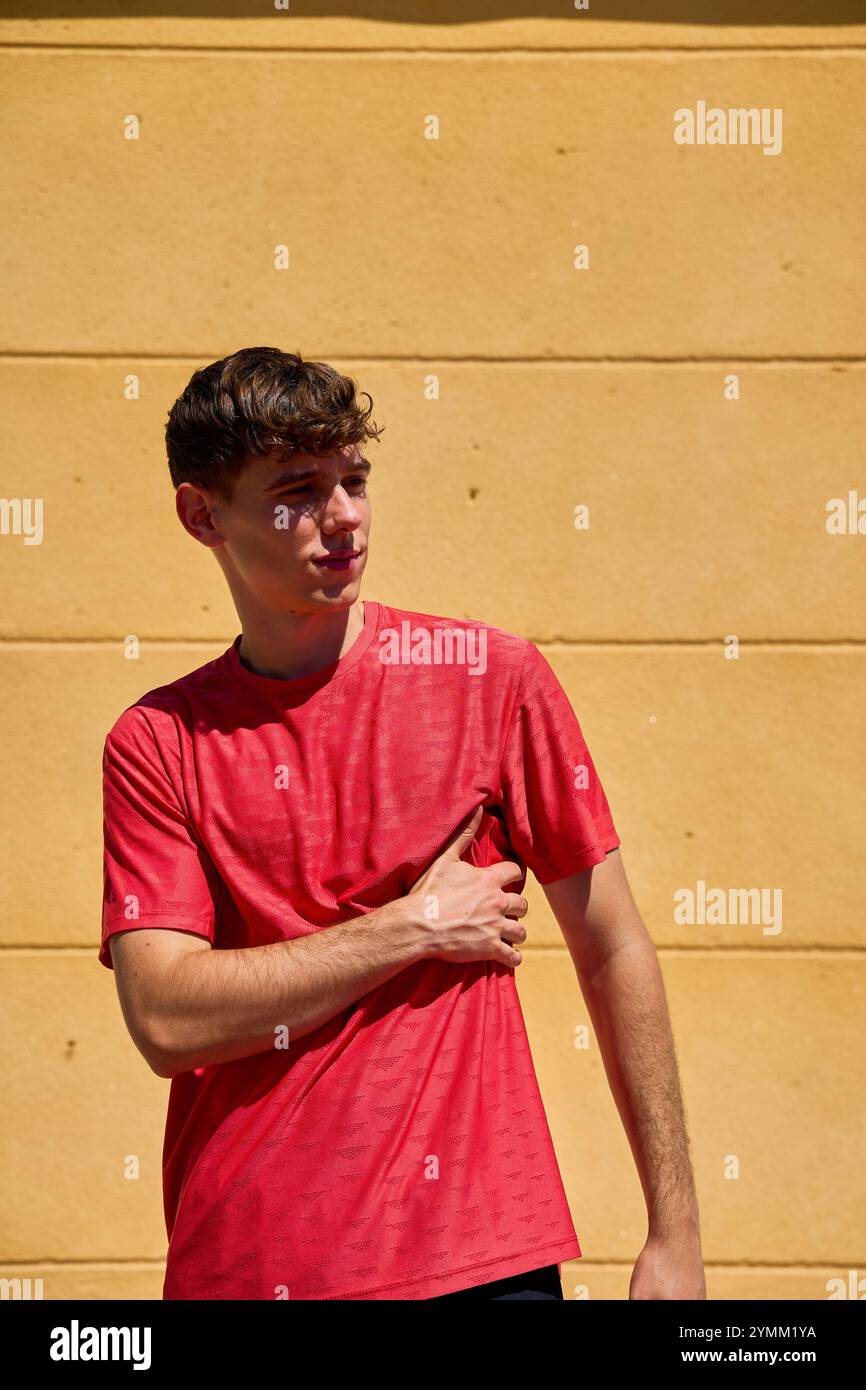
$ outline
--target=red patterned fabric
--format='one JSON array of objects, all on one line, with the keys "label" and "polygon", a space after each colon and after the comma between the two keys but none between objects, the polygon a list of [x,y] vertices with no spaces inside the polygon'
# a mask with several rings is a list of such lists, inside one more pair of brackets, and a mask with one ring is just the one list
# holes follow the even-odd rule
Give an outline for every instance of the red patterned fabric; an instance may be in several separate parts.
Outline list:
[{"label": "red patterned fabric", "polygon": [[[363,631],[342,659],[312,676],[286,681],[259,676],[240,663],[236,640],[218,659],[145,695],[116,719],[104,745],[104,890],[100,961],[111,969],[109,937],[132,928],[176,928],[200,934],[219,948],[242,948],[296,938],[364,914],[406,893],[480,801],[486,810],[465,858],[478,865],[513,858],[547,884],[600,862],[620,841],[576,716],[548,662],[531,641],[483,624],[413,612],[365,600]],[[488,961],[457,965],[430,959],[409,966],[324,1025],[288,1046],[179,1075],[171,1081],[163,1157],[165,1214],[169,1245],[164,1294],[166,1299],[424,1299],[580,1256],[530,1052],[513,969]],[[447,631],[466,643],[463,660],[412,661],[432,652]],[[525,875],[507,891],[522,892]]]}]

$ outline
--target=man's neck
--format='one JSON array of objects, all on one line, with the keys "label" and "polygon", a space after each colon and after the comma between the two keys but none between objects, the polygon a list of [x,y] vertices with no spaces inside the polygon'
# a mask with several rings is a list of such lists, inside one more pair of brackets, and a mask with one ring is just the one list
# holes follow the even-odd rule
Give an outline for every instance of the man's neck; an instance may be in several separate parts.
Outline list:
[{"label": "man's neck", "polygon": [[243,664],[255,674],[274,679],[301,679],[337,662],[354,644],[364,627],[365,615],[363,602],[359,600],[347,608],[328,613],[297,613],[261,616],[242,624],[242,637],[238,647],[238,655]]}]

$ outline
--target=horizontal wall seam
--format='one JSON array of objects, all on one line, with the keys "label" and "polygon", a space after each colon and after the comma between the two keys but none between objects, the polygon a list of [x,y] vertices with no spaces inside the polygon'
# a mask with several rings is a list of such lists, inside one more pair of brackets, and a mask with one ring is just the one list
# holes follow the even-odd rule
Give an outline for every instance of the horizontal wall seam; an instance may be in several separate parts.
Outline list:
[{"label": "horizontal wall seam", "polygon": [[[0,1276],[4,1271],[29,1268],[92,1271],[136,1268],[150,1272],[163,1271],[166,1261],[118,1257],[110,1260],[90,1261],[83,1259],[50,1259],[42,1258],[6,1260],[0,1256]],[[703,1259],[704,1268],[711,1269],[798,1272],[826,1271],[837,1274],[841,1264],[852,1264],[860,1268],[866,1261],[866,1257],[832,1262],[825,1260],[813,1262],[783,1262]],[[630,1270],[634,1264],[633,1259],[600,1256],[584,1257],[580,1261],[579,1268],[602,1266]],[[571,1258],[562,1262],[571,1264]]]},{"label": "horizontal wall seam", "polygon": [[[355,363],[385,367],[393,365],[427,367],[442,364],[450,366],[485,367],[517,366],[522,367],[645,367],[668,366],[697,367],[715,366],[725,368],[741,365],[764,367],[846,367],[866,365],[866,356],[745,356],[739,355],[681,356],[611,356],[553,357],[442,355],[372,355],[346,351],[338,353],[332,350],[326,355]],[[168,366],[195,363],[214,352],[214,348],[203,348],[200,353],[150,353],[144,350],[94,351],[53,350],[49,351],[9,351],[0,353],[0,365],[6,362],[76,362],[147,361]]]},{"label": "horizontal wall seam", "polygon": [[[723,944],[709,946],[680,944],[675,946],[656,945],[656,953],[668,957],[686,957],[705,956],[709,958],[723,953],[730,956],[757,957],[775,957],[782,955],[791,958],[831,957],[838,959],[860,960],[866,958],[866,943],[862,946],[848,944],[836,946],[830,943],[813,946],[789,946],[773,944],[762,947],[745,943]],[[0,944],[0,955],[15,958],[34,958],[47,955],[90,958],[98,951],[98,942],[90,947],[55,944]],[[523,954],[538,954],[559,955],[570,959],[567,947],[554,942],[532,945],[522,942],[520,948]],[[735,925],[756,926],[760,923]]]},{"label": "horizontal wall seam", "polygon": [[[560,637],[545,639],[525,635],[541,649],[553,653],[576,651],[604,651],[611,648],[644,651],[679,649],[718,652],[725,639],[723,635],[714,638],[628,639],[571,639]],[[740,650],[760,651],[764,649],[780,652],[795,653],[819,651],[834,655],[866,648],[866,638],[800,639],[747,638],[739,637]],[[94,649],[116,652],[121,643],[121,638],[7,638],[0,636],[0,653],[7,651],[33,652],[45,649],[87,652]],[[177,636],[153,638],[137,633],[139,640],[152,653],[178,648],[207,650],[222,643],[228,646],[238,632],[234,628],[232,633],[211,638]]]},{"label": "horizontal wall seam", "polygon": [[832,54],[856,54],[866,50],[866,43],[748,45],[626,45],[619,47],[585,45],[556,47],[486,46],[432,47],[391,45],[379,47],[342,45],[266,46],[229,46],[159,43],[77,43],[35,44],[11,40],[0,43],[0,50],[40,54],[85,53],[127,53],[146,56],[168,54],[204,54],[215,57],[257,56],[299,58],[319,56],[389,58],[473,58],[490,56],[535,59],[548,57],[580,59],[617,59],[622,56],[664,57],[671,53],[691,57],[752,54],[764,57],[786,54],[821,56]]}]

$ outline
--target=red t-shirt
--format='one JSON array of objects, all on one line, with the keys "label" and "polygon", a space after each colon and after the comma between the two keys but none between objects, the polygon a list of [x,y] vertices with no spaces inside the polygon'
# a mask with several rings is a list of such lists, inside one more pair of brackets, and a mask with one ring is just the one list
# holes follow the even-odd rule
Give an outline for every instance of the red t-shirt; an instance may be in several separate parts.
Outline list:
[{"label": "red t-shirt", "polygon": [[[485,624],[419,613],[365,600],[363,631],[338,663],[292,681],[259,676],[239,662],[236,639],[224,654],[178,680],[154,689],[121,714],[104,741],[104,899],[100,961],[111,969],[109,936],[133,928],[183,928],[227,949],[290,940],[357,917],[406,894],[480,801],[485,815],[464,858],[477,865],[515,859],[545,885],[600,862],[620,841],[576,716],[550,665],[531,641]],[[539,1091],[512,968],[490,961],[455,964],[427,958],[404,969],[312,1033],[249,1057],[189,1071],[171,1080],[163,1155],[164,1207],[169,1244],[164,1299],[423,1299],[581,1256]],[[526,872],[506,890],[522,892]]]}]

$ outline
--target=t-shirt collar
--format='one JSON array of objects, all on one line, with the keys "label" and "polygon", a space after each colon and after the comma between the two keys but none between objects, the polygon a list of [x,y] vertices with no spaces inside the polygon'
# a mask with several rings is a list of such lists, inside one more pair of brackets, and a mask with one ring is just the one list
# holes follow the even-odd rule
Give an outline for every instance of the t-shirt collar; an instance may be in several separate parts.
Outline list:
[{"label": "t-shirt collar", "polygon": [[310,691],[341,677],[354,667],[370,646],[377,632],[380,620],[381,606],[377,601],[363,600],[364,624],[354,643],[337,661],[304,676],[287,679],[264,676],[250,670],[242,663],[238,650],[243,634],[238,634],[225,654],[229,670],[238,679],[251,688],[273,695],[280,695],[290,698],[297,693]]}]

